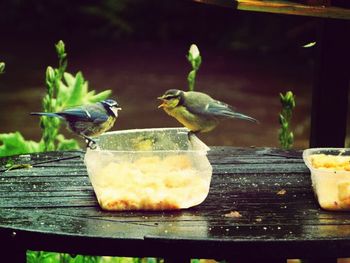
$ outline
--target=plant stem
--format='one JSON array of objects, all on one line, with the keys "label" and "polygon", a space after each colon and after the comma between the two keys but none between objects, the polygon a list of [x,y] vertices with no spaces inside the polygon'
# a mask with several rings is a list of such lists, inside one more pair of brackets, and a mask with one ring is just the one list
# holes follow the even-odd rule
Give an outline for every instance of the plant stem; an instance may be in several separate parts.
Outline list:
[{"label": "plant stem", "polygon": [[[43,108],[44,112],[55,112],[58,110],[57,99],[57,94],[59,90],[62,78],[67,66],[67,62],[64,44],[61,40],[56,45],[56,50],[58,54],[59,61],[59,65],[57,69],[54,69],[48,66],[46,73],[46,80],[47,94],[43,100]],[[57,146],[55,143],[56,137],[57,137],[60,125],[60,120],[56,118],[52,118],[43,116],[41,123],[43,130],[42,140],[44,144],[44,151],[52,151],[57,150]]]},{"label": "plant stem", "polygon": [[279,116],[279,120],[281,127],[279,130],[279,139],[281,147],[285,149],[289,149],[293,146],[294,140],[294,135],[292,131],[290,129],[291,124],[292,112],[295,107],[295,97],[291,91],[288,91],[284,96],[281,92],[280,95],[280,100],[282,105],[282,109],[280,114]]},{"label": "plant stem", "polygon": [[187,60],[190,62],[192,69],[189,73],[187,78],[189,87],[189,90],[192,91],[194,90],[196,75],[197,71],[198,71],[201,64],[202,60],[198,47],[194,44],[192,44],[189,50],[189,52],[187,56]]}]

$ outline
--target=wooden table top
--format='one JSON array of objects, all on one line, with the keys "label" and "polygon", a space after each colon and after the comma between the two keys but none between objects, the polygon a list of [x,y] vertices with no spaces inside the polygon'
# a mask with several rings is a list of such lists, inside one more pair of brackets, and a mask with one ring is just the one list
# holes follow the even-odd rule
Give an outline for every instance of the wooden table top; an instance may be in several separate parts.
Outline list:
[{"label": "wooden table top", "polygon": [[[301,151],[284,151],[277,149],[261,148],[210,147],[209,159],[213,167],[213,174],[209,195],[203,203],[193,208],[177,211],[149,212],[142,211],[112,212],[100,210],[83,161],[84,152],[55,152],[26,155],[0,159],[1,170],[0,175],[0,242],[9,246],[21,246],[28,249],[66,252],[96,255],[137,256],[152,256],[157,257],[183,255],[194,258],[285,258],[350,257],[350,212],[331,212],[320,209],[311,187],[310,174],[301,157]],[[34,167],[4,171],[4,165],[11,160],[15,163],[31,163]]]}]

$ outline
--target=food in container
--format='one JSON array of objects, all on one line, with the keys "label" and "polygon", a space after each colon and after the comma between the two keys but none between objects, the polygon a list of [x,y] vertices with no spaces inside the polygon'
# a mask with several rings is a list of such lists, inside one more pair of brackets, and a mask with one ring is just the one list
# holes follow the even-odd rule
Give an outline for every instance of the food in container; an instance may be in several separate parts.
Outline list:
[{"label": "food in container", "polygon": [[311,173],[312,185],[320,206],[327,210],[350,210],[350,148],[312,148],[310,149],[306,149],[303,153],[303,158]]},{"label": "food in container", "polygon": [[85,156],[85,163],[87,167],[89,177],[94,189],[98,202],[103,209],[110,210],[169,210],[187,208],[197,205],[204,201],[208,194],[211,180],[212,168],[207,157],[208,147],[194,135],[189,136],[186,128],[158,128],[156,129],[146,129],[126,130],[106,133],[98,137],[97,149],[88,149]]}]

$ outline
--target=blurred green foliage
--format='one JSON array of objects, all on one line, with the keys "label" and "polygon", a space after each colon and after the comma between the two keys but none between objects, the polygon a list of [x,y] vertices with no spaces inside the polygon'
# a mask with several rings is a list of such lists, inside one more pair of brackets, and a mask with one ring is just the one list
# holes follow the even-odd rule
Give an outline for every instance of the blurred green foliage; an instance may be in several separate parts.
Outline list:
[{"label": "blurred green foliage", "polygon": [[[82,73],[78,72],[75,76],[66,72],[67,64],[67,54],[65,50],[65,45],[63,41],[59,41],[55,46],[59,61],[59,65],[58,68],[53,68],[49,66],[46,71],[46,82],[47,92],[43,99],[43,108],[45,112],[57,112],[67,108],[89,103],[93,103],[107,98],[111,93],[110,89],[98,94],[93,91],[88,91],[88,82],[84,80]],[[77,149],[79,148],[78,142],[72,139],[68,140],[61,134],[59,132],[61,122],[60,119],[43,116],[41,119],[41,126],[43,130],[42,140],[45,151]]]},{"label": "blurred green foliage", "polygon": [[120,257],[112,257],[90,256],[76,255],[72,255],[65,253],[58,253],[39,251],[27,251],[27,263],[160,263],[164,261],[162,259],[150,258],[142,258]]},{"label": "blurred green foliage", "polygon": [[282,105],[282,109],[280,114],[279,117],[280,126],[281,126],[279,130],[279,139],[281,147],[285,149],[289,149],[293,146],[294,140],[294,135],[292,131],[291,130],[291,121],[293,110],[294,109],[296,105],[295,100],[295,95],[290,91],[289,91],[284,94],[280,93],[280,101]]},{"label": "blurred green foliage", "polygon": [[[65,45],[63,41],[59,41],[55,46],[59,61],[58,68],[47,67],[46,74],[46,95],[44,96],[42,104],[44,112],[57,112],[67,108],[83,104],[92,103],[108,98],[112,90],[106,90],[97,94],[93,90],[89,92],[88,83],[83,77],[82,73],[78,72],[75,76],[66,72],[67,64],[67,54],[65,50]],[[42,130],[42,139],[38,142],[25,140],[19,131],[11,133],[0,134],[0,157],[27,153],[60,150],[70,150],[79,149],[79,143],[74,139],[66,139],[63,135],[59,133],[61,122],[58,118],[53,118],[42,116],[40,123]]]},{"label": "blurred green foliage", "polygon": [[0,143],[0,157],[26,153],[38,152],[43,151],[42,145],[41,144],[34,141],[26,140],[24,138],[20,132],[16,131],[17,132],[9,133],[4,133],[0,134],[0,141],[2,145]]},{"label": "blurred green foliage", "polygon": [[[39,251],[27,251],[27,263],[164,263],[164,260],[159,258],[150,258],[152,257],[144,258],[122,257],[108,257],[94,256],[72,255],[64,253],[58,253]],[[190,263],[199,263],[202,261],[198,259],[192,259]]]}]

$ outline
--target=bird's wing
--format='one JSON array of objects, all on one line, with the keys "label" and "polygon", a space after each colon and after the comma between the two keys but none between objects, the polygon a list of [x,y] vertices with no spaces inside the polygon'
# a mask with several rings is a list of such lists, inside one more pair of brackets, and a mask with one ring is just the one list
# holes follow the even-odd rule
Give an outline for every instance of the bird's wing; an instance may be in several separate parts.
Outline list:
[{"label": "bird's wing", "polygon": [[208,116],[220,118],[236,118],[250,121],[255,122],[257,122],[257,120],[253,118],[243,114],[235,111],[231,106],[223,102],[216,100],[212,99],[208,100],[210,99],[204,100],[205,99],[201,100],[196,103],[191,103],[191,107],[187,105],[187,109],[191,112],[195,114],[199,114],[203,116]]},{"label": "bird's wing", "polygon": [[233,112],[232,108],[227,104],[217,100],[212,99],[211,97],[206,94],[198,92],[187,92],[186,97],[185,107],[189,110],[188,111],[194,114],[215,116],[220,117],[224,117],[230,115],[231,112]]},{"label": "bird's wing", "polygon": [[234,118],[251,121],[252,122],[258,123],[259,122],[255,119],[251,117],[241,113],[237,112],[229,105],[220,101],[214,100],[207,105],[207,112],[214,115],[218,117],[230,118]]},{"label": "bird's wing", "polygon": [[206,110],[208,106],[213,100],[211,97],[204,93],[191,91],[192,92],[186,92],[185,96],[184,105],[187,110],[191,113],[197,115],[207,115],[210,113]]},{"label": "bird's wing", "polygon": [[101,123],[107,120],[108,118],[107,114],[97,107],[94,107],[94,105],[91,105],[88,110],[84,107],[80,107],[69,109],[67,109],[61,112],[57,113],[57,114],[66,118],[66,119],[92,122],[99,123]]},{"label": "bird's wing", "polygon": [[236,112],[232,109],[230,105],[227,104],[220,101],[214,100],[213,101],[207,104],[206,107],[206,111],[210,114],[215,115],[219,117],[221,116],[224,117],[234,117],[234,116]]}]

